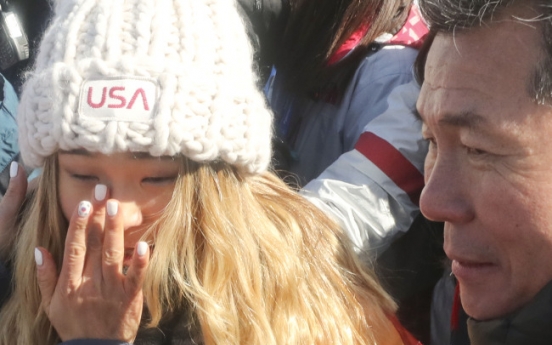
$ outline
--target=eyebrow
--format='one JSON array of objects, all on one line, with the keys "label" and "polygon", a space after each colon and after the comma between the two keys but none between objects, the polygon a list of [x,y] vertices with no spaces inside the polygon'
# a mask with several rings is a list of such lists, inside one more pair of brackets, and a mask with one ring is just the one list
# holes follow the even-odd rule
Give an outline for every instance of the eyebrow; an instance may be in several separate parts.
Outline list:
[{"label": "eyebrow", "polygon": [[[176,158],[173,156],[152,156],[146,152],[131,152],[127,153],[134,159],[141,160],[173,160]],[[75,149],[73,150],[60,150],[59,154],[78,155],[88,157],[92,157],[96,154],[84,149]]]},{"label": "eyebrow", "polygon": [[[444,115],[443,118],[439,120],[440,124],[452,126],[457,127],[464,127],[472,129],[481,125],[485,124],[489,121],[484,117],[471,111],[467,111],[461,113]],[[423,123],[425,122],[418,110],[414,108],[414,116],[418,119]]]},{"label": "eyebrow", "polygon": [[487,123],[489,121],[485,117],[469,111],[457,114],[451,114],[443,116],[443,118],[439,120],[439,124],[449,125],[455,127],[463,127],[471,129],[478,127]]}]

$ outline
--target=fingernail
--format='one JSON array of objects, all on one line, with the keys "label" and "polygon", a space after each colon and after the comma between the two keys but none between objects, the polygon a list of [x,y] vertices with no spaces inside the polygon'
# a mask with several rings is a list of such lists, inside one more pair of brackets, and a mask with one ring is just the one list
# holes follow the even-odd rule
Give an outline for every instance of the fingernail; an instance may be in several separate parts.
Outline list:
[{"label": "fingernail", "polygon": [[148,247],[147,243],[142,241],[139,241],[137,245],[137,253],[139,256],[143,256],[146,254]]},{"label": "fingernail", "polygon": [[95,199],[98,201],[103,201],[105,198],[107,194],[107,186],[102,184],[98,184],[95,188]]},{"label": "fingernail", "polygon": [[78,215],[81,217],[86,217],[90,214],[92,206],[90,202],[86,201],[82,201],[79,203],[78,210]]},{"label": "fingernail", "polygon": [[37,266],[42,266],[43,264],[43,257],[41,251],[37,248],[35,248],[34,253],[35,259],[35,263],[36,261]]},{"label": "fingernail", "polygon": [[18,163],[15,161],[13,161],[10,166],[10,170],[9,175],[10,173],[10,178],[16,177],[18,173]]},{"label": "fingernail", "polygon": [[107,208],[107,212],[109,216],[115,216],[118,212],[118,202],[114,200],[108,200],[106,207]]}]

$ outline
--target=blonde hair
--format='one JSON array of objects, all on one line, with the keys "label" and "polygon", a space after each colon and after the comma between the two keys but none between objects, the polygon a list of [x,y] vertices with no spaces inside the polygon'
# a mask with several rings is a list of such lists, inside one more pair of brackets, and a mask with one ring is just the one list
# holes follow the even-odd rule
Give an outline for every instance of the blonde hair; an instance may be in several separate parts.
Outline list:
[{"label": "blonde hair", "polygon": [[[160,218],[143,237],[154,245],[144,289],[149,318],[148,327],[156,327],[165,314],[190,310],[205,344],[382,344],[395,331],[388,317],[395,311],[395,304],[383,290],[372,274],[361,267],[340,229],[314,206],[290,189],[271,173],[244,176],[225,163],[198,164],[183,158],[181,173],[177,180],[173,196]],[[57,160],[55,155],[47,159],[37,192],[19,235],[14,260],[15,288],[13,294],[0,313],[0,344],[56,344],[60,340],[40,306],[41,299],[36,279],[36,269],[32,254],[37,245],[48,248],[61,268],[67,222],[62,215],[58,205],[57,186]]]}]

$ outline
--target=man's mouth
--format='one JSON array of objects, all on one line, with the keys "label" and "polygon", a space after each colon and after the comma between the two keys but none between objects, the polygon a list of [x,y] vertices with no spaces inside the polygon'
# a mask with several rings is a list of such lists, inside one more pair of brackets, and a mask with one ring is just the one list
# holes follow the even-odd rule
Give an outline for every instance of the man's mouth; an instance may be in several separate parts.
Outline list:
[{"label": "man's mouth", "polygon": [[455,276],[461,280],[469,280],[474,279],[478,280],[484,278],[499,267],[495,263],[482,261],[474,261],[462,259],[456,259],[452,261],[452,272]]}]

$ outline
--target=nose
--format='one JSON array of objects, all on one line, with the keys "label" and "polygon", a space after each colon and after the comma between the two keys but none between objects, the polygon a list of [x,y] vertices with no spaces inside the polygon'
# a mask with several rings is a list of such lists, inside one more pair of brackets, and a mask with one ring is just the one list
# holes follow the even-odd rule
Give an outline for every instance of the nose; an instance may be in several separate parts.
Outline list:
[{"label": "nose", "polygon": [[110,191],[110,198],[117,200],[119,205],[118,212],[122,217],[125,230],[139,226],[143,223],[143,220],[140,197],[135,189],[130,186],[126,186],[122,183],[117,185],[111,185],[109,189]]},{"label": "nose", "polygon": [[468,177],[462,169],[461,165],[455,164],[453,160],[445,161],[441,161],[437,160],[434,165],[426,168],[426,184],[422,192],[420,199],[420,209],[425,217],[433,221],[455,223],[464,223],[470,221],[474,216],[473,210],[470,200],[470,185]]},{"label": "nose", "polygon": [[126,230],[135,227],[142,225],[143,219],[141,209],[136,203],[132,202],[123,202],[119,201],[119,211],[122,216],[124,224],[124,229]]}]

